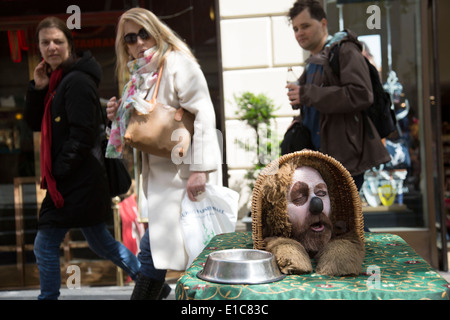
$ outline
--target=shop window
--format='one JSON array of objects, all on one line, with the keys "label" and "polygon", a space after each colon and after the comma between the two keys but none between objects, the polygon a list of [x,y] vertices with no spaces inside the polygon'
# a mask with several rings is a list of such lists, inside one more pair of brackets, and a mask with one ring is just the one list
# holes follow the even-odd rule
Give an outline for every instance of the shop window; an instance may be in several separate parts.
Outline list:
[{"label": "shop window", "polygon": [[356,33],[370,55],[372,63],[378,68],[385,90],[390,93],[398,123],[397,132],[383,140],[391,156],[391,162],[366,172],[364,185],[361,190],[361,197],[366,225],[370,228],[383,227],[424,227],[424,196],[426,187],[421,182],[425,173],[422,169],[421,139],[419,134],[423,109],[421,97],[422,86],[420,70],[421,63],[420,46],[420,1],[370,1],[339,0],[335,1],[326,1],[329,34],[332,34],[343,29],[349,29]]}]

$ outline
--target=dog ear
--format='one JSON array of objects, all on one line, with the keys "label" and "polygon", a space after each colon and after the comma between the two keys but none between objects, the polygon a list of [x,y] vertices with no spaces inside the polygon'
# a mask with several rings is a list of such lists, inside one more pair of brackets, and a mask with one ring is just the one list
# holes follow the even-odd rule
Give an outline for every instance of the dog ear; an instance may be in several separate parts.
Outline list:
[{"label": "dog ear", "polygon": [[288,220],[287,207],[287,193],[292,182],[292,178],[294,170],[294,166],[292,164],[286,163],[279,168],[275,174],[266,176],[262,186],[263,190],[262,197],[263,236],[282,236],[289,237],[291,233],[291,225]]},{"label": "dog ear", "polygon": [[293,170],[291,170],[290,165],[284,165],[278,169],[276,174],[267,176],[267,181],[264,185],[264,199],[268,202],[273,206],[279,203],[280,199],[286,198],[287,192],[292,181],[292,176]]}]

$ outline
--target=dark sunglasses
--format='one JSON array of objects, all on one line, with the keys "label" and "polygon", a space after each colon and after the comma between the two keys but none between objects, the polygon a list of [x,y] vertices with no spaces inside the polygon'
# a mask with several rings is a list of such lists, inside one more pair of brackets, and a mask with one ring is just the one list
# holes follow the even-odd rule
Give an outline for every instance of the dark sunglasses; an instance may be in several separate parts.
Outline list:
[{"label": "dark sunglasses", "polygon": [[124,39],[125,43],[130,44],[135,44],[137,41],[137,37],[141,38],[142,40],[146,40],[150,38],[150,36],[147,31],[143,28],[141,28],[136,35],[136,33],[129,33],[124,36]]}]

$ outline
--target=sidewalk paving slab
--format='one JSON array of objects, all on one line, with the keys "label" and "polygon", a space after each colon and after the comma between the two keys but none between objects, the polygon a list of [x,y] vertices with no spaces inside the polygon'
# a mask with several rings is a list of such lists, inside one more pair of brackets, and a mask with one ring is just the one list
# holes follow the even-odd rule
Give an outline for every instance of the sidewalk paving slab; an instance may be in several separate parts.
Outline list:
[{"label": "sidewalk paving slab", "polygon": [[[134,285],[128,286],[106,286],[82,287],[79,289],[75,289],[61,288],[59,300],[130,300]],[[37,289],[26,289],[24,290],[4,291],[0,291],[0,300],[36,300],[41,290]],[[175,284],[170,284],[172,289],[169,295],[165,300],[175,300]]]}]

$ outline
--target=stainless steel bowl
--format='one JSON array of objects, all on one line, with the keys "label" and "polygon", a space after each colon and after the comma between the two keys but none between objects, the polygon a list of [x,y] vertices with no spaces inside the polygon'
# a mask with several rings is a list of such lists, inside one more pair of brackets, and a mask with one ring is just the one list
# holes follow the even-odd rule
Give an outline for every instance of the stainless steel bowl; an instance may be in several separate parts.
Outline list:
[{"label": "stainless steel bowl", "polygon": [[228,284],[260,284],[274,282],[282,279],[286,276],[280,272],[272,253],[266,251],[249,249],[231,249],[213,252],[208,256],[203,270],[197,273],[198,277],[203,280],[212,282]]}]

